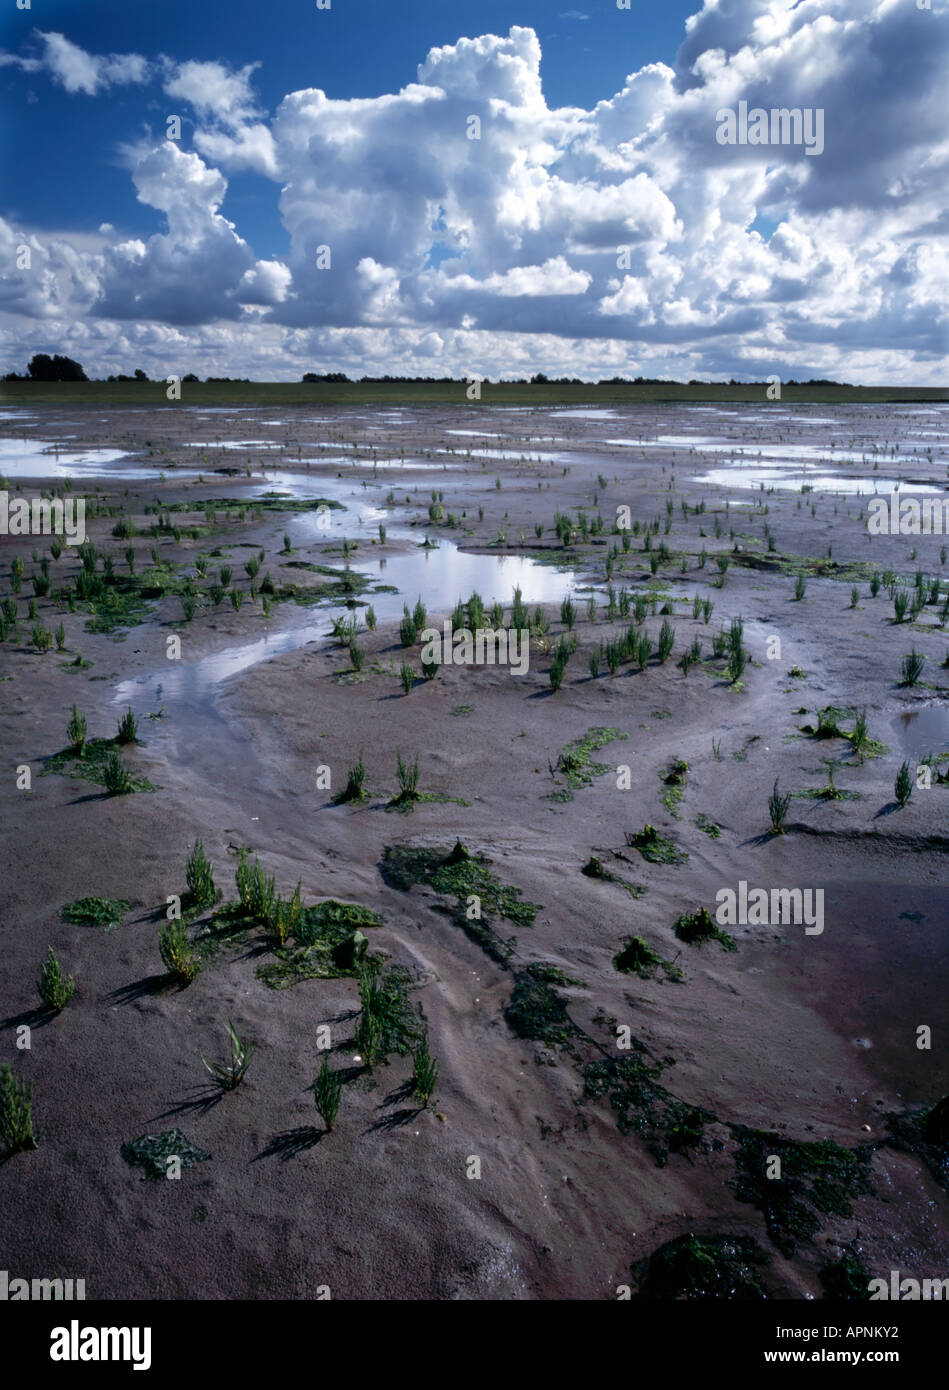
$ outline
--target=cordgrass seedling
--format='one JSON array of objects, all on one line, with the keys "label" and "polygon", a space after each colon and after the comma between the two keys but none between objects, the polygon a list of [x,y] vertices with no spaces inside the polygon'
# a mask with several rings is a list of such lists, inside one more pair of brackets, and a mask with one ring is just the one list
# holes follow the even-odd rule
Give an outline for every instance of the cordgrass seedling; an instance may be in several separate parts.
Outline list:
[{"label": "cordgrass seedling", "polygon": [[437,1082],[439,1071],[439,1064],[429,1051],[427,1033],[421,1039],[413,1052],[413,1064],[412,1083],[413,1093],[422,1108],[428,1107]]},{"label": "cordgrass seedling", "polygon": [[75,704],[73,704],[71,716],[67,726],[67,737],[69,741],[69,747],[78,757],[82,756],[83,751],[87,736],[87,722],[85,716],[79,713]]},{"label": "cordgrass seedling", "polygon": [[40,996],[45,1006],[49,1009],[59,1013],[72,999],[75,989],[73,976],[65,977],[52,947],[49,946],[47,959],[43,967],[38,987]]},{"label": "cordgrass seedling", "polygon": [[900,685],[904,687],[911,687],[918,683],[925,661],[925,656],[914,649],[903,657],[902,661]]},{"label": "cordgrass seedling", "polygon": [[350,802],[360,802],[368,799],[368,792],[365,786],[366,768],[361,750],[355,763],[351,764],[348,770],[347,782],[345,787],[335,799],[338,804]]},{"label": "cordgrass seedling", "polygon": [[211,864],[206,855],[201,840],[196,840],[188,857],[186,865],[186,879],[190,904],[196,908],[212,904],[217,896]]},{"label": "cordgrass seedling", "polygon": [[138,732],[136,718],[130,706],[119,721],[116,738],[117,744],[129,744],[138,742]]},{"label": "cordgrass seedling", "polygon": [[324,1058],[322,1065],[313,1086],[314,1098],[317,1110],[325,1125],[328,1132],[332,1131],[338,1114],[341,1098],[343,1082],[341,1073],[329,1067],[328,1059]]},{"label": "cordgrass seedling", "polygon": [[110,795],[122,795],[132,793],[135,789],[133,778],[125,766],[119,753],[114,750],[109,755],[104,766],[103,775],[104,784]]},{"label": "cordgrass seedling", "polygon": [[774,834],[783,834],[791,799],[791,793],[781,793],[778,780],[776,778],[769,800],[769,809],[771,829]]},{"label": "cordgrass seedling", "polygon": [[197,976],[200,967],[198,957],[190,943],[185,925],[181,920],[171,920],[162,927],[159,936],[159,950],[162,961],[168,973],[183,983],[189,983]]},{"label": "cordgrass seedling", "polygon": [[399,791],[394,804],[402,804],[416,800],[418,796],[419,768],[418,754],[411,765],[405,762],[400,751],[397,755],[397,772],[399,787]]},{"label": "cordgrass seedling", "polygon": [[33,1085],[15,1079],[8,1063],[4,1062],[0,1067],[0,1139],[7,1155],[36,1148],[37,1142],[33,1128],[32,1113]]},{"label": "cordgrass seedling", "polygon": [[231,1054],[229,1062],[223,1063],[210,1061],[202,1055],[202,1061],[206,1069],[219,1088],[224,1091],[233,1091],[244,1078],[255,1050],[256,1046],[238,1034],[229,1020],[226,1024]]}]

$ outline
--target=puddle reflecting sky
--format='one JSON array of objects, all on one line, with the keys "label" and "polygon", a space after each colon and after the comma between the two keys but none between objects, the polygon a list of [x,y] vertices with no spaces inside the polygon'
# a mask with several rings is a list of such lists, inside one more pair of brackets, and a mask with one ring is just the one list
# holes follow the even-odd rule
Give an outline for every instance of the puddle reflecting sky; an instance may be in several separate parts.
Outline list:
[{"label": "puddle reflecting sky", "polygon": [[[460,552],[454,544],[443,541],[436,550],[416,550],[367,563],[353,563],[353,568],[382,583],[395,585],[400,592],[365,595],[382,623],[401,618],[403,601],[412,606],[420,595],[429,610],[434,625],[447,617],[458,598],[466,598],[476,589],[487,604],[500,600],[509,606],[515,586],[520,586],[525,603],[557,602],[576,587],[575,576],[518,556],[473,555]],[[344,610],[340,608],[310,611],[289,603],[274,608],[266,636],[231,646],[195,662],[166,663],[160,671],[119,683],[112,700],[120,704],[134,703],[146,697],[162,703],[181,701],[192,705],[206,701],[223,681],[267,660],[329,635],[332,615]]]},{"label": "puddle reflecting sky", "polygon": [[[9,478],[25,478],[46,479],[71,477],[78,482],[80,478],[97,477],[125,479],[130,478],[157,478],[163,470],[139,466],[122,468],[115,467],[116,462],[129,456],[126,451],[115,449],[85,449],[75,450],[57,449],[53,444],[40,440],[22,440],[0,439],[0,473]],[[180,476],[184,470],[175,470]]]},{"label": "puddle reflecting sky", "polygon": [[824,473],[812,473],[777,465],[772,467],[729,467],[710,470],[691,479],[695,482],[727,488],[731,487],[765,489],[772,487],[793,490],[806,486],[815,492],[838,492],[849,495],[870,496],[876,494],[888,494],[894,491],[939,496],[940,492],[929,485],[875,477],[853,477]]},{"label": "puddle reflecting sky", "polygon": [[949,706],[932,705],[913,710],[902,711],[897,717],[896,732],[898,746],[903,753],[915,758],[949,749]]}]

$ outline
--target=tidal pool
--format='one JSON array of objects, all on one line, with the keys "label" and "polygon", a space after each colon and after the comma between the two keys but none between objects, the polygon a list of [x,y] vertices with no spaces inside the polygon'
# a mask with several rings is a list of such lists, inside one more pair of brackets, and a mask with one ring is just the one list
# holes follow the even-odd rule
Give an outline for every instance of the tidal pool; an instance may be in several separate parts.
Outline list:
[{"label": "tidal pool", "polygon": [[827,473],[811,473],[787,466],[755,467],[737,465],[733,467],[715,469],[692,477],[693,482],[726,488],[730,487],[799,490],[804,486],[815,492],[839,492],[843,494],[869,497],[875,494],[888,494],[894,491],[910,493],[931,494],[936,490],[932,485],[912,483],[896,479],[879,478],[875,476],[853,477]]},{"label": "tidal pool", "polygon": [[[515,587],[520,587],[525,604],[557,602],[576,589],[577,579],[573,571],[560,571],[517,555],[496,556],[461,552],[452,542],[442,541],[437,548],[415,550],[352,564],[352,569],[381,584],[395,586],[397,592],[366,592],[363,601],[371,603],[381,624],[401,618],[403,602],[412,607],[419,596],[426,605],[433,625],[440,625],[459,598],[465,599],[476,590],[487,605],[499,600],[509,607]],[[167,662],[160,670],[119,683],[112,700],[119,705],[140,702],[145,697],[162,703],[179,702],[198,705],[207,700],[223,681],[269,659],[330,635],[332,615],[348,611],[344,604],[313,611],[288,603],[275,607],[269,620],[260,620],[266,629],[259,638],[236,644],[193,662]]]},{"label": "tidal pool", "polygon": [[896,737],[901,751],[913,758],[923,757],[930,753],[937,753],[949,750],[949,707],[942,705],[928,705],[917,709],[900,711],[896,721]]},{"label": "tidal pool", "polygon": [[0,474],[10,478],[48,479],[69,477],[78,482],[83,478],[158,478],[163,470],[144,466],[118,468],[114,466],[119,460],[130,457],[127,451],[109,448],[77,450],[60,449],[55,443],[36,439],[24,440],[0,439]]}]

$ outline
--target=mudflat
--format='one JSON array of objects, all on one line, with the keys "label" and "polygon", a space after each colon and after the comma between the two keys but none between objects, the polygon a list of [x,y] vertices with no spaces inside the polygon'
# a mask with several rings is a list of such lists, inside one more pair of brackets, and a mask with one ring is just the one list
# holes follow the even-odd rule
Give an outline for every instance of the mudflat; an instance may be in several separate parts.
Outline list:
[{"label": "mudflat", "polygon": [[[947,496],[949,406],[795,405],[578,408],[456,408],[6,409],[0,422],[0,468],[10,497],[84,499],[84,551],[39,533],[0,535],[4,910],[0,959],[0,1057],[32,1094],[35,1141],[0,1164],[4,1265],[19,1278],[84,1278],[87,1298],[188,1298],[595,1299],[688,1295],[711,1251],[721,1296],[813,1297],[898,1270],[919,1279],[947,1274],[946,1136],[931,1112],[949,1088],[942,1037],[949,1023],[947,536],[868,531],[872,496]],[[527,633],[528,662],[423,661],[426,629],[517,631]],[[228,1021],[255,1049],[241,1083],[225,1091],[201,1062],[229,1057]],[[50,946],[76,991],[59,1012],[42,1005],[36,985]],[[213,872],[213,896],[188,898],[185,862],[199,840]],[[170,969],[158,942],[179,913],[193,978]],[[331,1128],[313,1098],[324,1062],[343,1084]],[[387,989],[381,1041],[365,1023],[372,982]],[[808,920],[775,920],[774,891],[788,904],[810,903]],[[439,1068],[429,1095],[418,1080],[421,1039]],[[104,779],[114,754],[134,789],[110,791]],[[88,725],[82,754],[68,728],[73,705]],[[902,806],[894,789],[902,764],[912,784]],[[135,737],[113,742],[129,708]],[[729,891],[747,910],[725,921]]]}]

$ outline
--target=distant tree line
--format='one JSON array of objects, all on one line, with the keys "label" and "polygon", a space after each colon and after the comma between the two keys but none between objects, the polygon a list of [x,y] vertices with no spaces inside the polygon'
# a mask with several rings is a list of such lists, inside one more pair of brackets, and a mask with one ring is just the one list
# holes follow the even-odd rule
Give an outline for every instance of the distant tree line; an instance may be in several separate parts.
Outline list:
[{"label": "distant tree line", "polygon": [[[55,382],[74,381],[86,382],[90,380],[80,363],[66,356],[38,353],[30,360],[26,373],[8,372],[1,379],[6,382],[27,381]],[[121,373],[109,375],[105,380],[111,383],[147,383],[152,380],[143,369],[137,368],[132,376]],[[250,384],[250,378],[217,377],[209,376],[204,380],[209,383],[231,383]],[[195,373],[189,372],[181,378],[183,383],[199,383],[200,379]],[[161,385],[166,381],[160,378]]]},{"label": "distant tree line", "polygon": [[[67,356],[38,353],[29,362],[26,375],[10,371],[1,379],[6,382],[27,381],[52,382],[84,382],[89,380],[81,364]],[[449,376],[435,377],[385,375],[381,376],[364,375],[355,382],[344,372],[335,371],[324,373],[307,372],[301,377],[304,384],[459,384],[458,379]],[[598,385],[625,385],[678,386],[686,384],[674,379],[615,376],[599,380]],[[589,384],[576,377],[550,378],[541,371],[529,378],[505,378],[505,384],[527,384],[564,386]],[[106,379],[109,383],[150,382],[147,373],[139,367],[131,376],[123,374],[110,375]],[[849,383],[813,378],[805,381],[787,380],[782,383],[787,386],[849,386]],[[205,383],[225,383],[251,384],[251,379],[207,376]],[[200,383],[200,377],[190,372],[181,378],[183,383]],[[696,387],[718,384],[691,378],[687,384]],[[732,378],[727,384],[734,387],[761,384],[754,382],[742,382]],[[480,377],[483,384],[490,384],[490,377]],[[465,384],[467,378],[462,377],[460,384]]]},{"label": "distant tree line", "polygon": [[[365,375],[357,379],[358,383],[389,384],[435,384],[456,383],[458,379],[448,376],[439,377],[397,376],[387,374],[383,376],[373,376]],[[302,382],[307,383],[352,384],[353,379],[343,372],[316,373],[309,372],[303,375]]]},{"label": "distant tree line", "polygon": [[14,372],[6,374],[4,381],[30,380],[48,382],[77,381],[87,381],[88,379],[81,365],[69,357],[58,355],[51,356],[45,353],[35,354],[28,365],[27,373],[22,376]]}]

